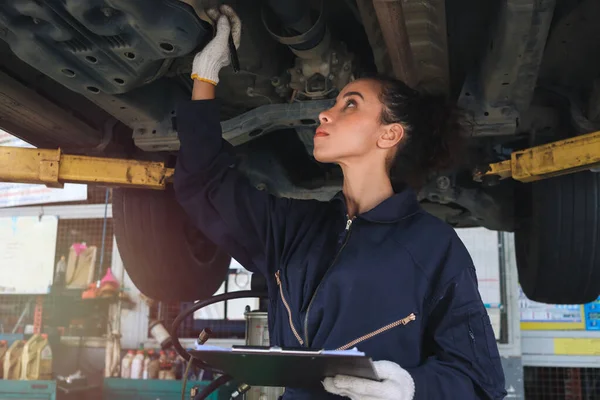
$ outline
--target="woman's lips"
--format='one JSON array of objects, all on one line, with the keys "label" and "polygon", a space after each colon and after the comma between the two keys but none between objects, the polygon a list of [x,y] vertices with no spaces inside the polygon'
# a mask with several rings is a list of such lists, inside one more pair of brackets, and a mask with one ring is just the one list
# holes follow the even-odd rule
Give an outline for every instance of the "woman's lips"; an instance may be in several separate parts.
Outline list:
[{"label": "woman's lips", "polygon": [[324,137],[330,135],[327,132],[321,129],[317,129],[315,134],[315,138],[320,137]]}]

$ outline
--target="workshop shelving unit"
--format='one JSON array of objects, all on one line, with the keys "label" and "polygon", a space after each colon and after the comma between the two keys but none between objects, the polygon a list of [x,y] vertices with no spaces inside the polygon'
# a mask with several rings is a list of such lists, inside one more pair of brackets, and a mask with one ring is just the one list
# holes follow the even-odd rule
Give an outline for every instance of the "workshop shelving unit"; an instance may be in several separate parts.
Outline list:
[{"label": "workshop shelving unit", "polygon": [[32,400],[56,400],[56,381],[26,381],[0,380],[0,399],[4,400],[7,399]]},{"label": "workshop shelving unit", "polygon": [[555,306],[557,310],[564,310],[565,320],[572,319],[567,322],[521,322],[522,356],[524,368],[524,381],[526,400],[557,400],[562,399],[577,400],[600,399],[600,328],[598,318],[598,310],[600,310],[600,300],[596,301],[582,306],[562,305]]}]

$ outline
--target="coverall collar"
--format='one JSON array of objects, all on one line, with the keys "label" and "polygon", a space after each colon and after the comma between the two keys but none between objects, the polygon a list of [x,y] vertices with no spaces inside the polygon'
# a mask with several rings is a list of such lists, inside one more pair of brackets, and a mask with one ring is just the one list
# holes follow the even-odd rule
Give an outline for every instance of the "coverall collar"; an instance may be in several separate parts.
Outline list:
[{"label": "coverall collar", "polygon": [[[414,214],[420,210],[420,206],[415,193],[410,187],[404,186],[392,196],[388,198],[372,209],[364,213],[357,215],[357,217],[371,222],[380,223],[394,223]],[[332,198],[331,202],[339,203],[346,215],[348,216],[346,200],[342,191],[340,191]]]}]

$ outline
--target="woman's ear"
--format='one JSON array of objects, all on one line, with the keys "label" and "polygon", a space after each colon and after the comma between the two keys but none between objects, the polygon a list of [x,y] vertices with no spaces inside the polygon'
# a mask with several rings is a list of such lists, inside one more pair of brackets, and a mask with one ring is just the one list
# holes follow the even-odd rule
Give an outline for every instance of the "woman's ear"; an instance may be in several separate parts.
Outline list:
[{"label": "woman's ear", "polygon": [[403,138],[405,133],[404,129],[402,125],[398,123],[394,123],[384,127],[384,130],[377,142],[378,147],[383,149],[387,149],[395,147]]}]

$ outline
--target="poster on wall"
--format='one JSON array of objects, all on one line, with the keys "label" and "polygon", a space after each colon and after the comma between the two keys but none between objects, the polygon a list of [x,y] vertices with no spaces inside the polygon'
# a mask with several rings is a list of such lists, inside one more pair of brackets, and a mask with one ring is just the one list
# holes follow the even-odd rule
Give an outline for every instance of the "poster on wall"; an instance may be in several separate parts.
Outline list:
[{"label": "poster on wall", "polygon": [[521,330],[583,330],[586,328],[585,324],[584,305],[563,305],[539,303],[531,300],[526,297],[521,288],[519,288],[519,301],[521,325]]},{"label": "poster on wall", "polygon": [[501,312],[502,308],[501,301],[500,268],[500,262],[498,240],[498,232],[488,230],[484,228],[464,228],[455,230],[470,254],[477,272],[477,276],[479,292],[487,310],[494,332],[496,339],[499,340],[501,333]]},{"label": "poster on wall", "polygon": [[600,297],[595,301],[584,305],[584,314],[586,322],[586,330],[596,331],[600,331]]},{"label": "poster on wall", "polygon": [[[0,182],[0,208],[38,204],[66,202],[71,201],[81,201],[87,199],[87,185],[79,184],[65,184],[63,189],[49,188],[44,185],[32,184],[8,183]],[[0,131],[0,146],[20,147],[33,148],[33,146],[1,130]]]},{"label": "poster on wall", "polygon": [[54,216],[30,217],[0,217],[0,294],[47,294],[53,281],[53,277],[57,236],[58,218]]}]

